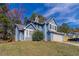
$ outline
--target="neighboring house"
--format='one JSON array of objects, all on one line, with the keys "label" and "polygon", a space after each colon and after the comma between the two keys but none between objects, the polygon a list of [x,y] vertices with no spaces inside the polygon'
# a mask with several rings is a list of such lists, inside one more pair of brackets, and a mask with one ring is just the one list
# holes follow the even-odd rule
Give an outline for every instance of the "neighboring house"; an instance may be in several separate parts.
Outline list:
[{"label": "neighboring house", "polygon": [[44,36],[44,40],[47,41],[64,41],[64,34],[59,32],[57,32],[57,25],[53,18],[51,18],[47,20],[43,23],[39,23],[38,21],[39,21],[38,15],[35,19],[35,21],[30,22],[32,21],[27,21],[27,25],[26,26],[24,25],[16,24],[15,35],[15,40],[18,41],[31,40],[32,40],[32,35],[35,30],[38,30],[43,32]]},{"label": "neighboring house", "polygon": [[73,32],[69,33],[68,34],[69,38],[72,38],[70,39],[75,38],[79,38],[79,30],[73,30]]}]

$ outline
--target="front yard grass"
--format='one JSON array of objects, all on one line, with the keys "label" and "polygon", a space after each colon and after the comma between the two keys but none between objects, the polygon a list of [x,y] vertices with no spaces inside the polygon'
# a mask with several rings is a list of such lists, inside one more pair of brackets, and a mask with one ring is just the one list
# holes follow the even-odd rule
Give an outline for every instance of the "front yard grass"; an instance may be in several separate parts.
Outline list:
[{"label": "front yard grass", "polygon": [[23,56],[21,55],[26,56],[55,56],[53,55],[58,56],[69,56],[73,55],[71,56],[76,55],[74,56],[78,55],[79,57],[79,47],[66,44],[62,43],[54,42],[49,42],[37,41],[39,42],[35,41],[25,41],[21,42],[17,42],[7,43],[0,44],[0,55],[6,55],[10,56],[8,55],[15,56]]}]

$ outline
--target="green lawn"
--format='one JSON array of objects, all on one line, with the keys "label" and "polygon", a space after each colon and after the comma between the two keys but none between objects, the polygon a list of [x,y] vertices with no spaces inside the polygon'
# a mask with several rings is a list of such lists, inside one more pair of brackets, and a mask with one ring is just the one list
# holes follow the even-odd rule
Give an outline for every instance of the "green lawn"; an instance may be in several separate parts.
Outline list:
[{"label": "green lawn", "polygon": [[47,56],[48,55],[49,56],[58,55],[56,56],[63,55],[79,55],[79,47],[66,44],[54,42],[45,42],[41,41],[37,42],[31,41],[26,41],[22,42],[18,42],[6,43],[0,44],[0,55],[20,55],[29,56],[27,55],[35,56],[39,55],[44,56],[42,55]]}]

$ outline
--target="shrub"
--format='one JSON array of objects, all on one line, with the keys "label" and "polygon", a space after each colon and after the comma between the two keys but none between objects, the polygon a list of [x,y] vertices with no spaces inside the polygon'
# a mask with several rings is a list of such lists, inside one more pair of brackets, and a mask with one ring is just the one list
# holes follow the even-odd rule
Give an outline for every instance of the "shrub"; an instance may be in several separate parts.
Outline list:
[{"label": "shrub", "polygon": [[44,37],[43,32],[37,30],[33,33],[32,37],[32,40],[35,41],[39,41],[43,40]]}]

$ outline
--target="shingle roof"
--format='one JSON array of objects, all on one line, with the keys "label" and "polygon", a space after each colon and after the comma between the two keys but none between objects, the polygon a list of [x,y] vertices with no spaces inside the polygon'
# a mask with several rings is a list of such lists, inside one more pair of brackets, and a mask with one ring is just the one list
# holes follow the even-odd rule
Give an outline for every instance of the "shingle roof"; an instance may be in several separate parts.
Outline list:
[{"label": "shingle roof", "polygon": [[79,32],[79,29],[75,30],[72,31],[74,32]]},{"label": "shingle roof", "polygon": [[46,22],[47,23],[49,23],[50,20],[53,20],[55,22],[56,26],[57,24],[54,17],[51,17],[47,19]]},{"label": "shingle roof", "polygon": [[18,28],[20,30],[24,30],[24,27],[26,26],[19,24],[15,24]]}]

